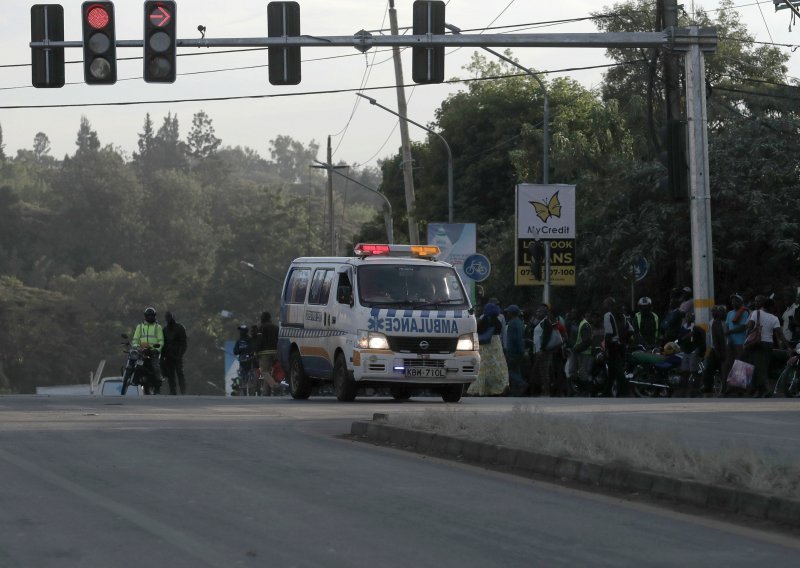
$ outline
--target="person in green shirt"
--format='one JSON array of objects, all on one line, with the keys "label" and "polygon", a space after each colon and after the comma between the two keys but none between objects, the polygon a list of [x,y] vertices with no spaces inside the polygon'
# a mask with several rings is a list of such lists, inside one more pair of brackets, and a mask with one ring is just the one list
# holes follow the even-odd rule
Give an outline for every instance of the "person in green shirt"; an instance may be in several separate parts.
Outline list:
[{"label": "person in green shirt", "polygon": [[164,335],[162,326],[156,320],[156,310],[152,307],[147,307],[144,311],[144,321],[140,322],[135,328],[131,342],[132,347],[152,350],[155,354],[148,360],[153,372],[156,385],[160,385],[156,389],[156,394],[162,381],[159,359],[161,350],[164,344]]}]

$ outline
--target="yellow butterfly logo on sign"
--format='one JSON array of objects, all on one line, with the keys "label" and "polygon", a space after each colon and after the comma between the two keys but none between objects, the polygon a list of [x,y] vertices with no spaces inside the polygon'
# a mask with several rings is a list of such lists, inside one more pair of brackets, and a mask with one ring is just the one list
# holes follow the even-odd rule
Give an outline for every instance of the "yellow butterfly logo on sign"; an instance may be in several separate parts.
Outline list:
[{"label": "yellow butterfly logo on sign", "polygon": [[534,201],[529,202],[534,208],[538,217],[545,223],[552,217],[561,218],[561,205],[558,198],[558,192],[556,192],[549,200],[547,204],[542,202]]}]

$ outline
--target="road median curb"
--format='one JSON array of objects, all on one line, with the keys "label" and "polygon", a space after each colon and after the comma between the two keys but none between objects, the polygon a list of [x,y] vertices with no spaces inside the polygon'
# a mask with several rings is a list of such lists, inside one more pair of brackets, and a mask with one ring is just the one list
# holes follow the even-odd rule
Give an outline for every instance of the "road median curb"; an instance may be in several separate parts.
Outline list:
[{"label": "road median curb", "polygon": [[482,465],[508,468],[513,473],[524,476],[539,475],[566,481],[573,481],[592,487],[601,487],[626,492],[652,496],[661,500],[769,521],[794,528],[800,528],[800,501],[762,494],[742,489],[712,485],[651,472],[634,470],[619,463],[601,464],[570,457],[552,455],[422,431],[396,427],[386,423],[387,415],[375,414],[372,421],[352,422],[351,436],[356,439],[385,444],[427,455]]}]

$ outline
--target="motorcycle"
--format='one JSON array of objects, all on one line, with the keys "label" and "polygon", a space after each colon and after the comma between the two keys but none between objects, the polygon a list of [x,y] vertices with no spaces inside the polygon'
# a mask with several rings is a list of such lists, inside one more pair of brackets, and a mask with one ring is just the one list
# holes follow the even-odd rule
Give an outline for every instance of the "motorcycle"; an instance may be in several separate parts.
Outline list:
[{"label": "motorcycle", "polygon": [[[157,377],[154,371],[153,365],[159,365],[158,343],[151,347],[134,347],[127,341],[123,344],[128,348],[124,351],[127,355],[126,364],[123,373],[123,381],[121,389],[121,395],[126,395],[129,386],[142,386],[145,395],[159,394],[162,382]],[[128,339],[127,335],[122,334],[123,339]]]},{"label": "motorcycle", "polygon": [[[587,377],[582,377],[580,372],[569,379],[569,388],[572,396],[587,396],[592,397],[601,396],[604,390],[608,380],[608,368],[604,351],[599,347],[593,347],[592,352],[593,359],[591,369]],[[612,384],[612,396],[615,396],[616,390]]]},{"label": "motorcycle", "polygon": [[662,354],[659,348],[651,351],[638,350],[631,353],[630,358],[632,365],[630,369],[626,371],[628,382],[635,396],[642,398],[666,396],[670,397],[680,387],[682,380],[681,368],[682,358],[676,354]]},{"label": "motorcycle", "polygon": [[778,396],[780,394],[787,397],[796,397],[800,396],[800,342],[794,346],[793,354],[789,358],[784,369],[775,384],[772,396]]}]

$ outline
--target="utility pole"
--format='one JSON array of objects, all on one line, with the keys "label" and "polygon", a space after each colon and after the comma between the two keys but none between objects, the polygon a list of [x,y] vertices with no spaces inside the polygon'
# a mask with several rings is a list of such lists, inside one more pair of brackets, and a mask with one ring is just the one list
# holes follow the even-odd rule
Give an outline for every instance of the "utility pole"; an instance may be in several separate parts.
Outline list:
[{"label": "utility pole", "polygon": [[[419,232],[415,216],[415,193],[413,177],[413,164],[411,152],[408,125],[406,121],[407,113],[407,108],[404,90],[404,82],[401,57],[399,47],[392,48],[397,88],[398,112],[401,119],[399,123],[401,138],[401,148],[405,193],[408,220],[409,244],[419,244]],[[397,18],[397,14],[394,5],[394,0],[389,0],[389,13],[391,32],[394,36],[399,35]]]},{"label": "utility pole", "polygon": [[[678,120],[682,119],[682,113],[680,95],[679,72],[678,55],[667,48],[665,52],[665,85],[667,104],[667,121]],[[664,30],[677,28],[678,24],[678,9],[677,0],[661,0],[662,18]]]},{"label": "utility pole", "polygon": [[328,174],[327,185],[327,195],[328,213],[327,213],[329,229],[329,251],[332,256],[337,256],[337,251],[334,224],[334,211],[333,188],[333,169],[349,168],[345,165],[338,166],[334,166],[332,162],[332,153],[331,136],[329,135],[327,139],[327,162],[323,165],[310,167],[321,169],[326,169]]},{"label": "utility pole", "polygon": [[[707,124],[705,59],[699,44],[690,46],[685,56],[689,165],[689,176],[693,289],[695,320],[697,324],[706,327],[710,321],[710,310],[714,303],[714,283],[712,237],[710,202],[710,185]],[[696,38],[699,34],[699,29],[693,26],[689,32]]]}]

